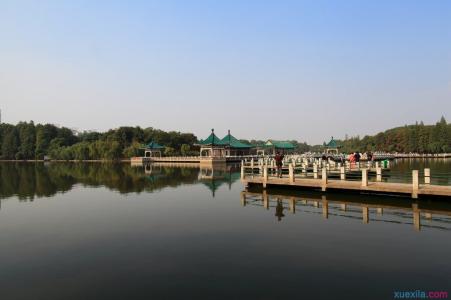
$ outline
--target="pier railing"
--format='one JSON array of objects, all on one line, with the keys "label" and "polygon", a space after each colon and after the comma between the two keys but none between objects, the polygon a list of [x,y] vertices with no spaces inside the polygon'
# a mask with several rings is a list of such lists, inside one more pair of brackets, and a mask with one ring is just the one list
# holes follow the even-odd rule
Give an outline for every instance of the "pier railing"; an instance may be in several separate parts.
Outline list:
[{"label": "pier railing", "polygon": [[319,160],[312,163],[305,162],[298,164],[291,162],[285,162],[279,173],[273,160],[263,160],[256,161],[242,161],[241,168],[241,180],[250,183],[262,184],[264,188],[268,184],[320,188],[325,192],[327,188],[349,190],[359,190],[379,192],[398,193],[411,193],[412,197],[417,198],[419,194],[423,194],[447,196],[451,196],[451,186],[440,186],[431,184],[431,170],[427,168],[423,170],[412,170],[411,174],[403,177],[403,182],[387,182],[386,178],[390,176],[390,170],[389,165],[381,165],[376,162],[367,162],[352,164],[330,163]]}]

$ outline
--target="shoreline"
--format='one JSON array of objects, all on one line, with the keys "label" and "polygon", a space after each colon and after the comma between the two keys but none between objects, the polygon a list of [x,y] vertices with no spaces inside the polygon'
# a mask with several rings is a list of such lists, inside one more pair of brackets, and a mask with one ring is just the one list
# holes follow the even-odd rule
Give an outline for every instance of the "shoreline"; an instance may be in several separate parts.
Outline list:
[{"label": "shoreline", "polygon": [[[127,158],[128,159],[108,160],[103,160],[99,159],[95,160],[50,160],[36,159],[18,160],[6,159],[8,160],[0,159],[0,162],[14,162],[18,163],[23,162],[35,163],[40,162],[59,162],[84,163],[88,162],[99,163],[131,163],[133,159]],[[429,156],[418,156],[414,155],[410,156],[394,156],[393,159],[442,159],[451,158],[451,155],[447,153],[443,154],[437,154]]]},{"label": "shoreline", "polygon": [[29,163],[36,162],[34,163],[41,162],[71,162],[75,163],[88,162],[110,163],[128,163],[132,161],[130,159],[110,160],[38,160],[34,159],[36,160],[0,160],[0,162],[31,162]]}]

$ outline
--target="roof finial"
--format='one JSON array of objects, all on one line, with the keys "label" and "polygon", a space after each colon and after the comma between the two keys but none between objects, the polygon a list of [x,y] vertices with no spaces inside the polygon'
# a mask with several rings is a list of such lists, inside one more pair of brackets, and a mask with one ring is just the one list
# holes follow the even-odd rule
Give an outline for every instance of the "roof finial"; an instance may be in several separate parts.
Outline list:
[{"label": "roof finial", "polygon": [[228,135],[230,135],[230,129],[228,129]]},{"label": "roof finial", "polygon": [[211,132],[214,133],[214,128],[213,129],[212,127]]},{"label": "roof finial", "polygon": [[334,139],[332,135],[331,138],[332,141]]}]

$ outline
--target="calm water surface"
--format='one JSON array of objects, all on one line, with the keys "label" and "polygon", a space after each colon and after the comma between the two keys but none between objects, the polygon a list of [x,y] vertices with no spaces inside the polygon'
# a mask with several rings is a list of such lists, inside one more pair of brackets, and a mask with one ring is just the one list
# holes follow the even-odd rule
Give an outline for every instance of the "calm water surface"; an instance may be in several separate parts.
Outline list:
[{"label": "calm water surface", "polygon": [[[451,291],[451,202],[429,199],[413,202],[409,198],[321,193],[248,190],[244,193],[237,168],[201,169],[197,167],[171,167],[133,168],[126,164],[0,163],[0,299],[274,299],[293,298],[316,299],[393,299],[394,291],[432,290]],[[420,214],[420,222],[415,221],[414,214]],[[410,168],[399,164],[397,168]]]}]

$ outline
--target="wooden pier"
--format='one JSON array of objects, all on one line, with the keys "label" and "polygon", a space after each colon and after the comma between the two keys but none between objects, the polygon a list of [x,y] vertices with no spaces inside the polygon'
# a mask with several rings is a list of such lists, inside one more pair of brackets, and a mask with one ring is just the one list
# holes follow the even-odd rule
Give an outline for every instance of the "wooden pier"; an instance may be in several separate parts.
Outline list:
[{"label": "wooden pier", "polygon": [[[382,171],[379,167],[374,170],[369,168],[359,168],[358,172],[361,174],[361,180],[348,180],[346,171],[344,167],[340,167],[340,174],[339,179],[331,179],[331,170],[326,167],[314,166],[314,171],[311,172],[307,167],[300,173],[296,173],[293,164],[288,164],[288,174],[283,174],[280,179],[274,172],[274,167],[266,165],[254,165],[254,162],[248,163],[242,162],[241,169],[241,181],[246,185],[262,185],[264,189],[268,186],[289,187],[319,189],[324,192],[328,190],[333,190],[354,191],[367,193],[398,194],[411,195],[413,199],[422,196],[438,196],[451,197],[451,186],[430,185],[431,170],[425,169],[424,183],[420,185],[419,170],[413,170],[411,183],[396,183],[382,182]],[[369,181],[368,173],[376,171],[375,181]]]}]

